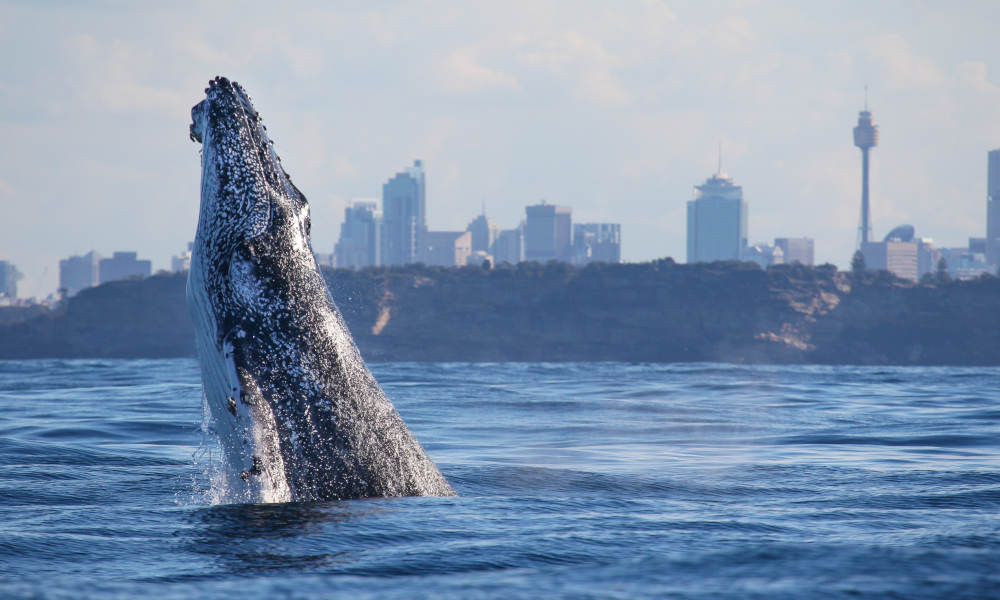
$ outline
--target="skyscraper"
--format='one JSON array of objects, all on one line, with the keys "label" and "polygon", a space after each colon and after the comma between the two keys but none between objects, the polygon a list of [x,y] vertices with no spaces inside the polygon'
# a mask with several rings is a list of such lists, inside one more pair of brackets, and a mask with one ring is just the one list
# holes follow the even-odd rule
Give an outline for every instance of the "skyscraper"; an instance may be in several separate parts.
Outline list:
[{"label": "skyscraper", "polygon": [[494,258],[495,264],[512,264],[516,265],[522,261],[524,256],[523,241],[523,237],[524,223],[513,229],[505,230],[500,231],[496,239],[491,248],[490,252]]},{"label": "skyscraper", "polygon": [[414,165],[395,175],[384,184],[382,197],[383,209],[381,243],[381,263],[387,265],[400,265],[418,262],[423,252],[423,236],[426,231],[425,174],[421,160],[415,160]]},{"label": "skyscraper", "polygon": [[66,296],[73,296],[81,290],[98,285],[100,281],[100,262],[102,257],[96,252],[92,251],[82,256],[73,256],[66,259],[60,260],[60,278],[59,289],[65,290]]},{"label": "skyscraper", "polygon": [[0,260],[0,297],[12,300],[17,298],[17,281],[21,278],[21,274],[13,264],[5,260]]},{"label": "skyscraper", "polygon": [[471,232],[471,246],[472,252],[481,251],[489,252],[493,244],[496,240],[500,232],[500,227],[484,213],[478,216],[467,226],[467,231]]},{"label": "skyscraper", "polygon": [[525,261],[546,262],[550,260],[570,261],[572,257],[571,238],[571,207],[550,205],[543,202],[541,204],[526,206],[525,245]]},{"label": "skyscraper", "polygon": [[878,139],[878,127],[873,124],[872,115],[867,106],[867,87],[866,90],[865,108],[859,114],[857,126],[853,130],[854,143],[862,152],[862,192],[861,211],[858,242],[859,248],[865,256],[867,262],[869,251],[867,247],[870,241],[871,233],[869,195],[869,150],[877,145]]},{"label": "skyscraper", "polygon": [[1000,265],[1000,149],[988,152],[987,195],[987,220],[986,243],[986,255],[987,263],[994,266]]},{"label": "skyscraper", "polygon": [[747,244],[747,203],[743,200],[742,187],[734,185],[733,180],[721,171],[721,164],[719,171],[706,180],[704,184],[695,187],[694,199],[687,203],[687,263],[725,260],[739,260],[741,251]]},{"label": "skyscraper", "polygon": [[334,251],[334,266],[339,267],[358,268],[380,264],[380,246],[381,212],[377,210],[377,201],[355,201],[345,208],[345,214],[344,221],[341,226],[340,235]]}]

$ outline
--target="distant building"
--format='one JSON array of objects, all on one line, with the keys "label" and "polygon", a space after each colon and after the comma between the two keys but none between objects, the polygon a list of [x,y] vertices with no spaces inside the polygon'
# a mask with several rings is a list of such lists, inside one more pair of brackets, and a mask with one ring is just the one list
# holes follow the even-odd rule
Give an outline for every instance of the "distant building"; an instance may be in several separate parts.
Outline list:
[{"label": "distant building", "polygon": [[995,268],[986,262],[982,246],[972,244],[973,240],[983,240],[983,238],[970,238],[970,246],[966,248],[939,248],[940,258],[944,260],[949,275],[955,279],[973,279],[983,274],[995,272]]},{"label": "distant building", "polygon": [[346,207],[344,221],[341,226],[340,236],[334,250],[334,267],[360,268],[380,264],[382,214],[377,208],[377,202],[373,201],[356,201]]},{"label": "distant building", "polygon": [[484,214],[477,216],[466,228],[471,234],[472,252],[480,251],[489,252],[497,238],[500,232],[500,227],[491,219]]},{"label": "distant building", "polygon": [[5,260],[0,260],[0,297],[10,300],[17,299],[17,282],[23,276],[13,264]]},{"label": "distant building", "polygon": [[60,277],[59,289],[65,290],[66,296],[73,296],[81,290],[98,285],[100,281],[100,267],[101,255],[92,251],[82,256],[73,256],[66,259],[60,260]]},{"label": "distant building", "polygon": [[137,260],[137,252],[114,252],[111,258],[100,259],[99,272],[100,283],[104,283],[134,277],[149,277],[151,273],[151,260]]},{"label": "distant building", "polygon": [[502,264],[506,263],[515,265],[523,261],[524,257],[523,238],[523,225],[513,229],[505,230],[500,231],[491,249],[491,253],[494,258],[495,264]]},{"label": "distant building", "polygon": [[187,245],[187,250],[178,255],[172,256],[171,259],[171,271],[176,272],[181,272],[190,270],[191,259],[194,243],[190,241]]},{"label": "distant building", "polygon": [[885,249],[885,269],[901,278],[916,281],[919,276],[918,242],[914,241],[905,241],[894,240],[883,242]]},{"label": "distant building", "polygon": [[803,237],[801,238],[775,238],[774,245],[782,250],[783,258],[785,264],[794,264],[796,263],[807,266],[814,266],[814,240],[811,238]]},{"label": "distant building", "polygon": [[529,261],[546,262],[550,260],[570,261],[572,257],[571,236],[571,207],[552,205],[543,203],[526,207],[526,216],[524,246],[525,252],[524,260]]},{"label": "distant building", "polygon": [[423,257],[423,262],[428,265],[443,266],[465,266],[471,253],[471,233],[467,231],[458,232],[436,231],[427,231],[425,235],[426,246]]},{"label": "distant building", "polygon": [[988,152],[987,193],[986,257],[987,261],[990,265],[1000,265],[1000,148]]},{"label": "distant building", "polygon": [[426,244],[422,240],[426,227],[425,175],[422,160],[414,160],[414,166],[396,174],[383,185],[382,205],[383,209],[381,232],[381,264],[390,265],[401,265],[418,262],[421,251]]},{"label": "distant building", "polygon": [[765,269],[770,266],[775,265],[785,264],[784,252],[780,246],[763,244],[757,244],[744,247],[741,251],[740,260],[748,262],[754,262]]},{"label": "distant building", "polygon": [[314,257],[318,266],[335,267],[335,253],[314,253]]},{"label": "distant building", "polygon": [[902,225],[895,228],[887,234],[882,242],[870,242],[863,244],[862,248],[865,258],[867,270],[888,270],[898,277],[915,281],[924,275],[935,271],[941,255],[930,238],[916,238],[914,228],[910,225]]},{"label": "distant building", "polygon": [[466,266],[482,266],[487,263],[492,267],[494,264],[494,259],[489,253],[479,250],[481,251],[474,251],[467,257]]},{"label": "distant building", "polygon": [[922,278],[925,274],[935,273],[938,263],[942,257],[940,250],[935,247],[933,239],[929,238],[917,238],[917,279]]},{"label": "distant building", "polygon": [[621,245],[620,224],[600,223],[573,224],[573,260],[575,264],[587,264],[592,262],[621,263]]},{"label": "distant building", "polygon": [[719,261],[724,260],[740,260],[741,251],[747,244],[747,204],[744,200],[741,186],[734,185],[733,180],[719,170],[702,185],[696,186],[694,199],[687,203],[687,263]]}]

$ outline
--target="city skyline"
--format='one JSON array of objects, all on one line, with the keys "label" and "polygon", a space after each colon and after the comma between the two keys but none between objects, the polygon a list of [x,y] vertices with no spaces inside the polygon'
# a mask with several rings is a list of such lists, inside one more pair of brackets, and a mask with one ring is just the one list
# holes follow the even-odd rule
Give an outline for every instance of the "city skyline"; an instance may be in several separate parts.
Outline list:
[{"label": "city skyline", "polygon": [[[43,296],[57,288],[58,260],[94,249],[129,248],[153,259],[153,270],[165,269],[193,236],[198,204],[198,149],[186,139],[189,112],[210,77],[222,73],[245,83],[269,125],[285,165],[312,205],[314,249],[330,254],[349,198],[376,196],[385,175],[421,156],[429,168],[427,225],[430,230],[461,231],[482,206],[500,224],[518,223],[524,206],[540,200],[573,207],[575,222],[620,222],[628,238],[623,261],[685,256],[685,206],[691,187],[713,170],[718,139],[725,144],[727,169],[744,188],[751,211],[751,242],[789,235],[815,238],[816,260],[848,269],[858,227],[858,152],[848,134],[870,85],[869,105],[884,135],[871,158],[872,233],[875,240],[900,223],[910,223],[942,247],[956,247],[985,234],[986,196],[983,154],[1000,146],[1000,91],[996,70],[1000,44],[988,29],[1000,14],[994,3],[965,3],[958,10],[917,3],[846,3],[824,8],[779,2],[762,7],[738,2],[716,5],[646,2],[617,6],[553,2],[473,9],[450,3],[402,3],[389,8],[331,9],[307,2],[294,16],[276,10],[242,11],[231,5],[198,5],[181,12],[161,7],[0,5],[0,46],[20,58],[0,67],[3,145],[0,172],[0,256],[23,272],[19,296]],[[221,41],[211,23],[228,22],[234,34]],[[939,35],[961,29],[962,37]]]}]

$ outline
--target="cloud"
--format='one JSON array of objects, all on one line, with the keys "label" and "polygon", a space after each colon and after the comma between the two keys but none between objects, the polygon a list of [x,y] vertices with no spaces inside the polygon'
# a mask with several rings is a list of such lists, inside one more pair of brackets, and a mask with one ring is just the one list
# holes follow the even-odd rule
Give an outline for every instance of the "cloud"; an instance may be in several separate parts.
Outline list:
[{"label": "cloud", "polygon": [[546,71],[569,84],[577,98],[605,106],[621,106],[632,102],[632,96],[619,79],[615,72],[620,60],[607,50],[601,41],[578,32],[566,32],[558,35],[523,40],[515,54],[516,58],[522,65]]},{"label": "cloud", "polygon": [[199,64],[211,65],[217,68],[230,68],[240,63],[235,56],[187,32],[183,35],[176,36],[173,41],[174,48],[189,59]]},{"label": "cloud", "polygon": [[882,33],[869,38],[865,44],[866,53],[878,62],[884,72],[883,83],[887,89],[905,89],[935,87],[943,84],[946,78],[940,67],[932,60],[916,53],[903,35],[896,33]]},{"label": "cloud", "polygon": [[145,82],[145,78],[154,78],[156,71],[154,67],[157,61],[150,51],[141,49],[134,44],[120,40],[112,40],[104,45],[90,34],[80,34],[71,37],[65,42],[66,51],[77,64],[78,70],[73,78],[81,97],[85,98],[94,109],[109,109],[113,112],[146,112],[163,113],[174,117],[180,109],[185,109],[188,103],[180,92]]},{"label": "cloud", "polygon": [[441,87],[447,91],[461,93],[476,92],[493,89],[498,89],[516,90],[520,87],[516,78],[509,74],[483,65],[479,61],[476,49],[465,47],[454,51],[444,58],[438,66],[438,76]]}]

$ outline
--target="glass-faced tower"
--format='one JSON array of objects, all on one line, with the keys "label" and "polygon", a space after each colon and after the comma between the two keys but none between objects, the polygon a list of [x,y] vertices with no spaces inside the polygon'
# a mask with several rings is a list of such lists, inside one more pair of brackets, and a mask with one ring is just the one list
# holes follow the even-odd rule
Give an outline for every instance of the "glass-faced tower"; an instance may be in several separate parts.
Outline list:
[{"label": "glass-faced tower", "polygon": [[736,185],[721,169],[701,185],[695,187],[694,199],[687,203],[687,263],[725,260],[739,260],[741,251],[747,244],[747,204],[743,199],[742,187]]}]

